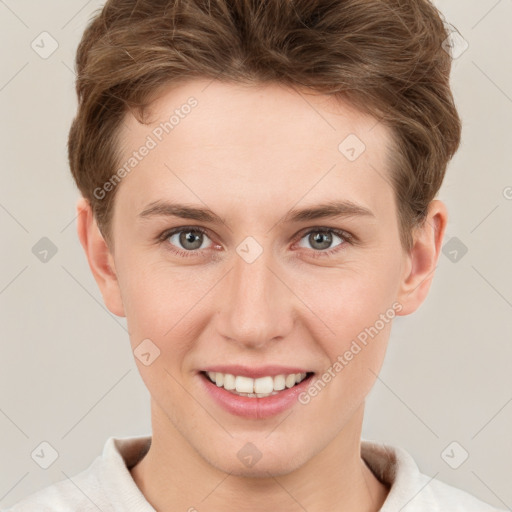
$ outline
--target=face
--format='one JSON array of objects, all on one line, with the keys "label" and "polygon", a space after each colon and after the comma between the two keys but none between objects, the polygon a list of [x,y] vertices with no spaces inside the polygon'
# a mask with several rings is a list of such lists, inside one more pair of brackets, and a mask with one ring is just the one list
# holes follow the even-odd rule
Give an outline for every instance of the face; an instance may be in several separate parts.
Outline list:
[{"label": "face", "polygon": [[[165,92],[150,107],[150,125],[143,125],[127,114],[122,133],[122,149],[126,162],[139,150],[136,164],[119,183],[113,216],[114,249],[113,262],[122,301],[122,314],[126,315],[133,349],[140,373],[152,397],[153,426],[161,436],[180,437],[208,464],[233,474],[284,474],[300,467],[350,431],[378,374],[384,357],[393,317],[400,312],[399,289],[409,262],[401,246],[393,189],[388,182],[387,153],[392,150],[389,131],[374,119],[329,98],[275,85],[252,87],[197,80]],[[207,380],[206,371],[223,373],[219,380],[233,381],[224,374],[261,379],[257,391],[265,391],[269,381],[280,388],[278,374],[306,374],[307,380],[269,397],[241,397]],[[264,455],[254,466],[243,464],[243,450]],[[253,382],[243,378],[235,380],[240,388]],[[163,124],[174,114],[171,127]]]}]

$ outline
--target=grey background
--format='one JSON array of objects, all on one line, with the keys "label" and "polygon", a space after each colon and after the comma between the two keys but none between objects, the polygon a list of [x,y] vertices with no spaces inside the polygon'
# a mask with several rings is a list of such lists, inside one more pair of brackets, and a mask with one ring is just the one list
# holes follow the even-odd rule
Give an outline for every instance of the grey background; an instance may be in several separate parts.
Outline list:
[{"label": "grey background", "polygon": [[[139,376],[129,346],[125,320],[112,316],[105,308],[76,235],[75,206],[78,195],[66,164],[66,137],[76,106],[74,91],[74,53],[88,19],[103,2],[78,0],[59,1],[0,0],[0,44],[2,48],[0,74],[1,152],[0,224],[2,237],[0,273],[1,348],[0,371],[0,505],[7,506],[38,489],[85,469],[100,452],[107,437],[149,434],[149,396]],[[456,26],[470,47],[454,61],[453,88],[464,124],[463,145],[451,165],[439,196],[451,212],[443,251],[428,300],[415,315],[395,319],[389,350],[381,373],[367,401],[363,437],[401,446],[411,453],[424,473],[467,491],[499,508],[512,508],[512,382],[511,359],[512,300],[511,243],[512,197],[511,147],[512,95],[511,34],[512,0],[436,1],[450,23]],[[59,457],[47,470],[40,467],[30,455],[45,441],[54,447]],[[60,46],[45,60],[30,45],[40,43],[43,31],[50,33]],[[38,242],[46,236],[58,251],[43,263],[37,256]],[[470,457],[454,470],[445,461],[457,466],[464,448]],[[453,441],[458,443],[448,458],[442,454]]]}]

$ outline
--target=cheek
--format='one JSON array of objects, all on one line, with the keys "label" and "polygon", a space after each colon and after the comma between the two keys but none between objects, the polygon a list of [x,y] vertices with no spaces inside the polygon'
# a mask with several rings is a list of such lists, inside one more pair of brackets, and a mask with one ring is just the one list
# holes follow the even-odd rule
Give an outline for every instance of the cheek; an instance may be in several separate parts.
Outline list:
[{"label": "cheek", "polygon": [[[180,404],[187,404],[187,394],[183,387],[183,376],[182,371],[187,362],[187,356],[192,349],[202,326],[196,320],[201,313],[200,302],[204,292],[205,285],[194,279],[189,278],[195,274],[172,270],[169,265],[137,262],[131,262],[122,274],[121,288],[132,350],[140,375],[153,398],[163,410],[171,411],[173,424],[177,424],[180,420],[179,416]],[[148,352],[151,356],[145,357]]]},{"label": "cheek", "polygon": [[168,367],[179,362],[190,347],[189,345],[201,328],[201,320],[204,316],[205,299],[208,291],[214,283],[207,276],[206,272],[191,268],[185,269],[172,268],[167,262],[161,260],[156,262],[140,261],[126,262],[121,273],[120,286],[133,350],[144,339],[151,339],[160,350],[160,359]]},{"label": "cheek", "polygon": [[386,262],[381,260],[379,264],[372,264],[369,260],[364,263],[341,266],[335,269],[323,269],[310,273],[306,281],[303,275],[295,277],[297,294],[304,299],[304,303],[324,322],[332,337],[346,339],[348,335],[352,336],[365,327],[372,325],[392,306],[398,290],[399,268],[395,261]]},{"label": "cheek", "polygon": [[325,366],[300,399],[302,404],[314,403],[310,413],[315,417],[329,415],[337,428],[342,428],[348,419],[361,405],[372,388],[383,364],[393,319],[397,316],[392,292],[394,282],[389,277],[378,282],[375,275],[369,274],[363,275],[346,275],[336,281],[324,282],[322,287],[323,293],[319,292],[317,287],[308,294],[305,301],[322,321],[309,322],[308,327],[318,348],[325,354]]},{"label": "cheek", "polygon": [[364,394],[370,389],[383,362],[393,320],[400,309],[395,300],[400,274],[400,266],[395,258],[385,258],[382,254],[374,260],[344,268],[333,269],[328,273],[317,273],[316,278],[311,280],[315,285],[308,287],[303,287],[300,292],[305,302],[315,314],[315,321],[309,324],[310,331],[315,324],[315,340],[327,357],[327,363],[331,368],[330,373],[344,376],[337,379],[337,383],[350,382],[350,386],[343,386],[344,389],[354,389],[354,384],[358,381],[357,389]]}]

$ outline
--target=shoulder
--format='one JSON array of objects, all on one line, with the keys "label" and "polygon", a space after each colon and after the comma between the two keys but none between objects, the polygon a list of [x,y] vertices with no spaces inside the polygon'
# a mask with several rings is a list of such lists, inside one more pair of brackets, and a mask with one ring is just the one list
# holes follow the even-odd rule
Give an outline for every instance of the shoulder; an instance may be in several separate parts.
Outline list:
[{"label": "shoulder", "polygon": [[68,512],[71,510],[78,510],[86,512],[97,512],[99,507],[104,512],[113,512],[113,509],[99,497],[100,487],[96,474],[96,467],[98,463],[97,458],[88,469],[70,478],[62,480],[31,494],[3,512],[32,512],[37,510],[39,512]]},{"label": "shoulder", "polygon": [[148,450],[151,440],[151,436],[137,436],[139,437],[119,438],[110,437],[105,443],[102,455],[96,457],[89,467],[80,473],[57,482],[30,495],[3,512],[69,512],[74,509],[83,512],[114,512],[114,510],[134,510],[152,512],[154,510],[145,499],[133,480],[129,470]]},{"label": "shoulder", "polygon": [[496,508],[482,501],[465,491],[447,484],[434,478],[421,474],[419,478],[423,481],[425,491],[417,496],[418,510],[426,510],[430,507],[438,507],[434,509],[430,508],[430,510],[437,510],[441,511],[448,510],[455,512],[500,512]]},{"label": "shoulder", "polygon": [[500,512],[496,508],[480,500],[467,492],[447,484],[433,477],[421,473],[416,463],[410,454],[402,448],[368,440],[361,440],[361,456],[377,478],[389,486],[389,493],[380,512],[394,512],[403,508],[413,512],[439,512],[443,511],[458,512]]}]

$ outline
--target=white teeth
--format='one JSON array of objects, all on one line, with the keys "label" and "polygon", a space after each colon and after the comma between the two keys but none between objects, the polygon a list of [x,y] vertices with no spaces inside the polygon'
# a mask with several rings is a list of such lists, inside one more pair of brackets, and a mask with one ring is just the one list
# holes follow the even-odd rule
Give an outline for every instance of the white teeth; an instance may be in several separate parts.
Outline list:
[{"label": "white teeth", "polygon": [[220,372],[207,372],[208,377],[216,385],[234,393],[250,397],[264,397],[276,394],[280,391],[291,387],[305,379],[307,373],[298,373],[286,375],[282,374],[273,377],[269,376],[253,379],[249,377],[241,376],[236,376],[232,374],[224,374]]},{"label": "white teeth", "polygon": [[296,374],[291,374],[287,376],[286,375],[285,384],[287,388],[289,388],[293,387],[295,385],[296,381]]},{"label": "white teeth", "polygon": [[267,394],[271,393],[274,389],[273,378],[270,376],[266,377],[258,378],[254,380],[254,392],[257,394]]},{"label": "white teeth", "polygon": [[234,375],[230,374],[224,374],[224,388],[227,390],[234,390],[236,387],[236,380]]},{"label": "white teeth", "polygon": [[248,377],[240,376],[236,376],[235,381],[235,387],[237,392],[246,393],[253,393],[254,391],[254,379]]},{"label": "white teeth", "polygon": [[285,376],[283,375],[278,375],[273,378],[274,383],[274,390],[281,391],[279,390],[284,390],[286,386],[285,385]]}]

